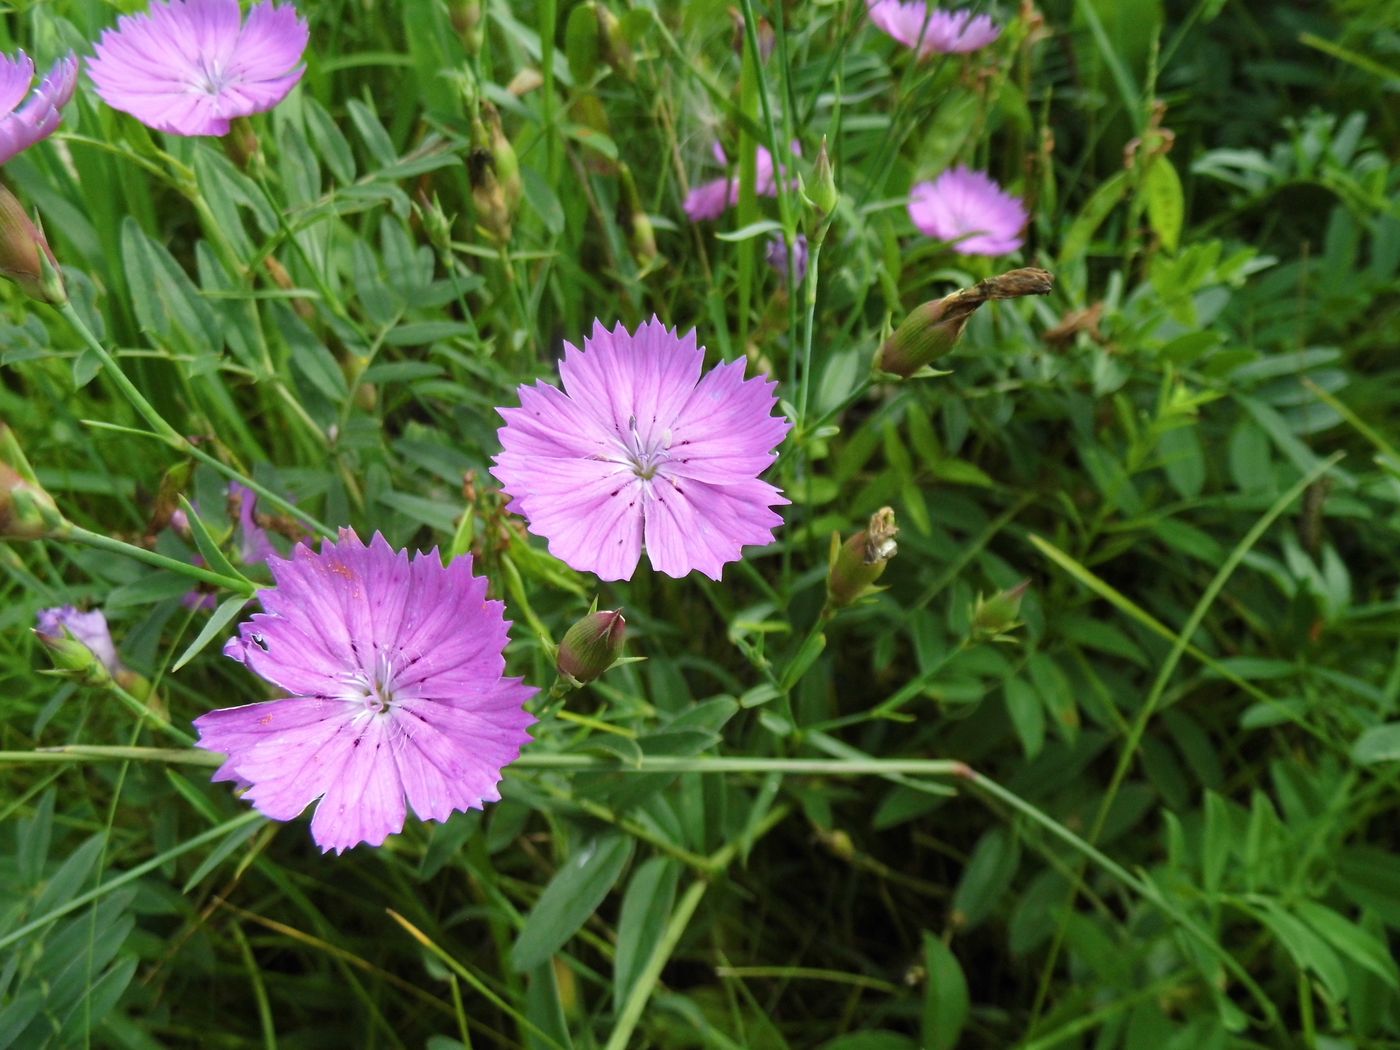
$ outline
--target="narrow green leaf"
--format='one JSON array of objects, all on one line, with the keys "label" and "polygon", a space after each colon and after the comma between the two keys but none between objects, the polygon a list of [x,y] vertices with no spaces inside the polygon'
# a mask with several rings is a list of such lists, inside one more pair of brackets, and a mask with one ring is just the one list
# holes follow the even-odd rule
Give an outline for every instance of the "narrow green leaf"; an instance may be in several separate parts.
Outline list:
[{"label": "narrow green leaf", "polygon": [[245,605],[248,600],[245,596],[238,595],[224,600],[214,612],[191,644],[182,654],[172,667],[172,672],[177,672],[204,649],[215,636],[221,633]]}]

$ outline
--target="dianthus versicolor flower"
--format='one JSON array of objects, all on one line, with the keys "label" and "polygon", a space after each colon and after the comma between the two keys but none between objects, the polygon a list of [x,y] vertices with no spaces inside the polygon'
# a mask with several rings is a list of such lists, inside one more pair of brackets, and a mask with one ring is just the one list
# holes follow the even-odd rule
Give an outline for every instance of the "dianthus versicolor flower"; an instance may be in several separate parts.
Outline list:
[{"label": "dianthus versicolor flower", "polygon": [[800,285],[805,278],[809,259],[809,244],[805,234],[797,234],[793,242],[791,254],[794,271],[790,279],[788,263],[789,259],[788,247],[781,234],[776,234],[767,241],[765,249],[765,258],[769,265],[790,285]]},{"label": "dianthus versicolor flower", "polygon": [[945,172],[932,182],[920,182],[912,188],[908,209],[912,221],[925,235],[953,243],[956,252],[968,255],[1001,255],[1019,250],[1023,242],[1022,234],[1028,219],[1028,212],[1021,199],[1006,192],[986,174],[959,167]]},{"label": "dianthus versicolor flower", "polygon": [[498,798],[502,768],[518,758],[534,719],[522,706],[536,691],[516,678],[502,677],[508,626],[501,601],[486,601],[486,579],[474,576],[469,555],[444,566],[436,551],[410,558],[406,551],[394,551],[379,533],[366,545],[345,528],[336,543],[324,543],[318,554],[299,544],[290,559],[269,558],[275,586],[259,595],[264,610],[242,624],[224,653],[291,695],[287,698],[208,712],[195,721],[201,747],[228,756],[213,778],[247,785],[246,797],[267,817],[289,821],[319,799],[311,824],[312,838],[324,851],[379,844],[403,828],[407,803],[422,820],[439,820]]},{"label": "dianthus versicolor flower", "polygon": [[[736,176],[710,180],[695,187],[687,195],[682,205],[692,223],[717,218],[728,208],[737,204],[740,196],[740,180]],[[760,144],[756,149],[755,172],[755,193],[759,196],[776,197],[778,193],[778,171],[772,153]],[[714,156],[720,165],[727,166],[729,160],[717,142],[713,147]],[[800,155],[800,145],[796,141],[792,145],[793,155]]]},{"label": "dianthus versicolor flower", "polygon": [[227,134],[231,119],[269,110],[281,102],[303,75],[301,60],[308,38],[308,26],[291,5],[275,6],[270,0],[254,5],[243,22],[237,0],[156,0],[145,14],[121,16],[115,29],[105,31],[87,68],[102,100],[157,130],[185,136]]},{"label": "dianthus versicolor flower", "polygon": [[999,37],[1001,30],[988,15],[974,15],[967,11],[945,11],[930,7],[921,0],[868,0],[868,12],[872,23],[897,41],[915,50],[921,59],[936,54],[972,52],[992,43]]},{"label": "dianthus versicolor flower", "polygon": [[241,536],[240,558],[244,565],[262,564],[278,554],[267,532],[256,520],[257,493],[237,481],[231,481],[227,488],[230,504],[236,504],[239,528]]},{"label": "dianthus versicolor flower", "polygon": [[36,71],[33,62],[22,50],[14,57],[0,54],[0,164],[5,163],[24,150],[47,137],[56,129],[61,117],[61,110],[70,100],[77,84],[78,60],[72,52],[56,62],[31,95],[30,91]]},{"label": "dianthus versicolor flower", "polygon": [[620,324],[610,333],[598,321],[581,351],[567,342],[560,369],[564,390],[542,383],[519,387],[520,407],[498,409],[506,424],[498,431],[503,449],[491,470],[511,499],[509,509],[526,517],[530,531],[546,538],[551,552],[577,570],[591,572],[605,580],[631,579],[644,548],[654,569],[677,579],[696,569],[718,581],[723,565],[738,559],[745,544],[768,544],[782,518],[769,508],[788,503],[774,486],[758,479],[789,428],[787,419],[770,414],[776,401],[775,384],[762,376],[745,380],[743,360],[719,365],[701,377],[704,352],[693,331],[682,338],[654,317],[631,334]]},{"label": "dianthus versicolor flower", "polygon": [[39,610],[36,617],[35,635],[49,648],[61,648],[70,638],[84,646],[109,674],[115,675],[122,667],[104,614],[99,610],[83,612],[70,605]]}]

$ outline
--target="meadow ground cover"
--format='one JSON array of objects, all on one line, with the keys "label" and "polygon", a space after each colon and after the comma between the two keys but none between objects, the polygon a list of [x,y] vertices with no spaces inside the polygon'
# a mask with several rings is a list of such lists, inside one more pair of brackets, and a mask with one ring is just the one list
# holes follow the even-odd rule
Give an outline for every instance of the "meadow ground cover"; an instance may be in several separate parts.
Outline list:
[{"label": "meadow ground cover", "polygon": [[0,13],[0,807],[0,1047],[819,1047],[825,1050],[1375,1048],[1400,1046],[1400,866],[1396,865],[1400,778],[1400,173],[1396,169],[1400,5],[1328,0],[1305,7],[1226,0],[1054,0],[938,8],[903,0],[439,0],[279,2],[49,0]]}]

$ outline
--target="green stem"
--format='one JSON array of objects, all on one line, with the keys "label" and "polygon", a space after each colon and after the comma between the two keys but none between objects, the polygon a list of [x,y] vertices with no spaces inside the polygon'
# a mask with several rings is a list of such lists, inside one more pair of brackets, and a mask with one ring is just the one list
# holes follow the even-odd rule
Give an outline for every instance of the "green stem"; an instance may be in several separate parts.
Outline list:
[{"label": "green stem", "polygon": [[121,369],[114,358],[83,320],[69,300],[56,307],[84,343],[102,362],[110,378],[147,423],[160,437],[176,447],[182,447],[188,444],[184,437],[166,421]]},{"label": "green stem", "polygon": [[124,555],[159,568],[185,575],[193,579],[251,597],[255,594],[258,588],[253,582],[242,577],[232,577],[181,561],[135,545],[71,524],[57,533],[56,537],[99,549]]}]

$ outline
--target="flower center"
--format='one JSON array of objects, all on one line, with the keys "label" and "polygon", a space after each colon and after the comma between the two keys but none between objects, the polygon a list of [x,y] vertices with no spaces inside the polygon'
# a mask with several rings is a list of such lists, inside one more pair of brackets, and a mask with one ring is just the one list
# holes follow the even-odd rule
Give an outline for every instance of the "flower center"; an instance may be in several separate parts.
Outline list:
[{"label": "flower center", "polygon": [[666,429],[657,434],[653,433],[644,439],[638,429],[636,417],[632,415],[629,419],[628,433],[621,438],[626,458],[636,477],[642,480],[650,480],[656,475],[662,464],[670,458],[669,450],[672,439],[671,431]]},{"label": "flower center", "polygon": [[200,59],[198,65],[198,69],[193,86],[197,91],[213,96],[221,94],[229,83],[229,77],[217,64]]},{"label": "flower center", "polygon": [[362,668],[342,673],[342,677],[346,685],[344,699],[361,707],[360,714],[366,716],[387,715],[396,707],[395,676],[392,660],[385,654],[377,652],[372,670]]}]

